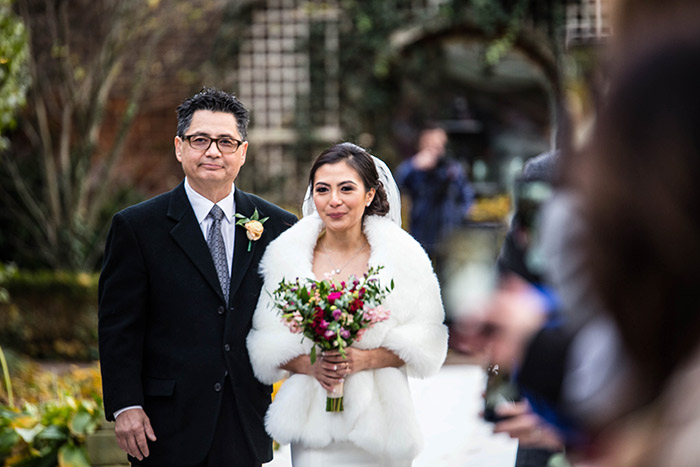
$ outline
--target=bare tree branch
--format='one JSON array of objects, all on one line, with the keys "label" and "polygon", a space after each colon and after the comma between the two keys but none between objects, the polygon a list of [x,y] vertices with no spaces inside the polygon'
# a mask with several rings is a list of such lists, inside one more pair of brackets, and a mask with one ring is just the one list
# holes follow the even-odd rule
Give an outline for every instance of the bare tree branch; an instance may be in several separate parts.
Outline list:
[{"label": "bare tree branch", "polygon": [[[49,225],[49,221],[44,211],[37,202],[36,198],[22,176],[15,160],[11,158],[5,158],[5,163],[11,175],[11,183],[14,187],[22,200],[30,215],[29,222],[25,222],[27,227],[36,226],[38,228],[45,227],[41,230],[46,238],[48,236],[48,230],[45,228]],[[3,190],[6,194],[6,201],[9,204],[13,203],[13,199],[3,187]],[[23,222],[27,216],[20,215],[15,217],[19,222]]]},{"label": "bare tree branch", "polygon": [[[108,180],[115,165],[121,158],[129,129],[137,113],[143,92],[148,72],[147,64],[151,62],[157,46],[161,38],[161,34],[154,34],[145,48],[146,52],[141,60],[143,62],[139,68],[139,74],[132,89],[125,113],[120,124],[115,140],[104,164],[95,179],[101,181]],[[87,221],[88,225],[94,225],[99,211],[99,207],[103,205],[108,193],[104,183],[98,186],[94,201],[88,214]]]},{"label": "bare tree branch", "polygon": [[[141,0],[24,0],[18,4],[31,38],[30,73],[34,80],[30,96],[32,105],[23,128],[28,146],[22,153],[40,174],[41,183],[30,177],[22,180],[18,164],[0,169],[12,177],[0,179],[1,189],[13,197],[13,215],[20,217],[24,232],[31,232],[31,240],[42,246],[35,253],[47,265],[69,268],[92,268],[99,257],[108,224],[103,216],[104,208],[115,189],[112,175],[123,156],[130,129],[136,118],[144,95],[152,82],[152,69],[161,69],[157,53],[164,37],[188,21],[201,21],[202,26],[210,21],[210,15],[202,14],[197,8],[214,8],[218,0],[193,0],[185,4],[172,0],[145,2]],[[108,119],[114,126],[105,138],[105,123]],[[176,68],[177,59],[169,59],[169,67]],[[124,100],[125,107],[120,116],[117,112]]]}]

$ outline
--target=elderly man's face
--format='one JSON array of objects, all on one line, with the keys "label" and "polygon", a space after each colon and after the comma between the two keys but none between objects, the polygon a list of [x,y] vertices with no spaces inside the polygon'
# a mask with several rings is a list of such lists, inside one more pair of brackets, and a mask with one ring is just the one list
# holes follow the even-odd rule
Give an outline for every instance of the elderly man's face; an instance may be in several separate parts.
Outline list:
[{"label": "elderly man's face", "polygon": [[241,140],[235,116],[229,113],[204,110],[198,110],[193,114],[191,123],[183,138],[175,137],[176,157],[181,164],[191,186],[201,194],[207,193],[214,189],[224,189],[231,186],[238,174],[246,159],[248,143],[243,141],[233,153],[222,153],[217,144],[213,140],[207,150],[195,149],[186,139],[194,135],[218,139],[224,138],[232,140]]}]

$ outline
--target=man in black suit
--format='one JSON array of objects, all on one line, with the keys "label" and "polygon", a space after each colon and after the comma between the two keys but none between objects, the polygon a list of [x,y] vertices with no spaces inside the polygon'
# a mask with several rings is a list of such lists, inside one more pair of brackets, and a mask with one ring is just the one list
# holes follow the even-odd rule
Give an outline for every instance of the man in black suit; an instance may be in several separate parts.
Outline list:
[{"label": "man in black suit", "polygon": [[[271,441],[264,429],[263,419],[270,401],[271,387],[258,382],[253,375],[245,343],[262,284],[257,268],[267,244],[297,220],[295,216],[256,196],[242,192],[233,183],[246,159],[248,112],[235,97],[219,90],[205,89],[179,105],[175,152],[186,179],[171,191],[115,214],[107,241],[99,289],[99,340],[106,418],[115,420],[116,440],[134,465],[157,466],[257,466],[272,459]],[[261,221],[238,225],[235,212],[252,219],[256,210]]]}]

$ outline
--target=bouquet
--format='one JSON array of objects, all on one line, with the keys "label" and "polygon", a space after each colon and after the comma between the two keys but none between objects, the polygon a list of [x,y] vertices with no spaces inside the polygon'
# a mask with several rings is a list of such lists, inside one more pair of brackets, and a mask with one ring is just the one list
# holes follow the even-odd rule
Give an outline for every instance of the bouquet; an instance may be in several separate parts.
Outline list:
[{"label": "bouquet", "polygon": [[[325,280],[319,281],[298,278],[291,283],[283,279],[272,295],[275,306],[280,314],[283,323],[294,333],[299,333],[313,342],[310,358],[313,365],[316,361],[317,347],[323,350],[336,350],[346,358],[346,348],[362,338],[363,334],[374,324],[388,319],[390,313],[380,305],[394,287],[393,279],[389,286],[383,286],[376,275],[384,266],[370,268],[360,279],[353,276],[346,282],[334,283],[328,275]],[[343,390],[341,382],[332,393],[328,393],[326,411],[339,412],[343,410]]]}]

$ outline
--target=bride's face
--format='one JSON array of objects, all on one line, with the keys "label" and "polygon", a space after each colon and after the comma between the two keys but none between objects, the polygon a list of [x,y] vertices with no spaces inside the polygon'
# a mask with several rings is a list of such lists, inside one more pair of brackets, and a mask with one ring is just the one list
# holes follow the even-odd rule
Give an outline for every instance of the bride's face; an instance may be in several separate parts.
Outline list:
[{"label": "bride's face", "polygon": [[334,231],[344,231],[361,225],[362,218],[366,207],[373,200],[375,189],[366,190],[361,178],[357,171],[344,161],[332,164],[324,164],[316,169],[313,188],[313,199],[317,210],[327,229]]}]

